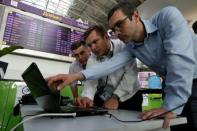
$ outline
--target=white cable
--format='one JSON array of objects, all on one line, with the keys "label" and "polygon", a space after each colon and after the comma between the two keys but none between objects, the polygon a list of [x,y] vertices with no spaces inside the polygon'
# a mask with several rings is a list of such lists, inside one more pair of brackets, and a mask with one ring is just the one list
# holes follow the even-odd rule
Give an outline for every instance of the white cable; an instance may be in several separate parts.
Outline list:
[{"label": "white cable", "polygon": [[12,128],[10,131],[13,131],[19,126],[25,122],[35,118],[46,116],[71,116],[75,117],[76,115],[76,113],[45,113],[43,114],[35,115],[24,120],[23,120]]}]

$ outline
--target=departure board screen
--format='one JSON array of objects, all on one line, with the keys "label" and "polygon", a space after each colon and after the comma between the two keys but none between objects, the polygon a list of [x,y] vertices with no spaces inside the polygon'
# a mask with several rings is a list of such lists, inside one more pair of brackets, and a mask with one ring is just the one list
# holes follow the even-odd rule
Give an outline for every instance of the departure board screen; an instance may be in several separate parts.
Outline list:
[{"label": "departure board screen", "polygon": [[48,22],[35,18],[14,12],[8,14],[5,30],[3,40],[9,45],[20,45],[27,49],[37,50],[40,51],[62,55],[64,55],[68,56],[70,53],[70,46],[72,42],[82,39],[83,33],[84,32],[77,31],[75,30],[73,31],[69,28],[61,26]]}]

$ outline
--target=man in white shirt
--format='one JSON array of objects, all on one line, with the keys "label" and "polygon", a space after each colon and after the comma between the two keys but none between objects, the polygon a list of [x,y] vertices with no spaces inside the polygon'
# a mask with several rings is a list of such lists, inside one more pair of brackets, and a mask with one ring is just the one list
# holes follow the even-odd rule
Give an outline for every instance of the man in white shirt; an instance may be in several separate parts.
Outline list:
[{"label": "man in white shirt", "polygon": [[[97,80],[89,80],[84,82],[84,86],[83,91],[81,95],[81,97],[77,97],[76,102],[79,106],[84,107],[88,107],[93,106],[93,104],[97,106],[102,106],[109,109],[118,109],[116,108],[135,110],[141,111],[142,97],[140,93],[138,91],[140,86],[139,85],[137,78],[137,66],[136,61],[131,61],[133,62],[128,62],[124,67],[118,70],[107,76]],[[84,40],[85,40],[87,45],[91,49],[92,53],[88,60],[86,68],[90,67],[90,66],[107,60],[111,58],[115,54],[119,52],[124,48],[125,44],[119,40],[110,40],[105,29],[101,26],[96,26],[98,25],[91,27],[85,32],[84,36]]]},{"label": "man in white shirt", "polygon": [[[76,60],[72,62],[69,68],[69,74],[75,73],[80,71],[84,69],[85,69],[88,59],[90,55],[90,51],[87,46],[86,46],[84,41],[78,41],[74,42],[71,46],[72,56],[75,57]],[[74,98],[78,97],[77,80],[75,83],[74,81],[71,85],[70,84],[73,95]]]}]

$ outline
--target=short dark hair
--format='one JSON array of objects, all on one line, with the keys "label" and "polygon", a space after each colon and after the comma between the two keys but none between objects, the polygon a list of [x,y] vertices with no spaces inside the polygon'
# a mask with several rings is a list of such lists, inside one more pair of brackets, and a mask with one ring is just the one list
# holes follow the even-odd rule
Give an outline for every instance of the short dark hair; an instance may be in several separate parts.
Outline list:
[{"label": "short dark hair", "polygon": [[72,43],[71,47],[71,51],[72,51],[79,48],[81,45],[85,46],[86,45],[84,41],[76,41]]},{"label": "short dark hair", "polygon": [[120,9],[121,9],[124,14],[130,18],[130,17],[136,9],[136,8],[133,3],[132,5],[130,2],[121,2],[111,8],[108,14],[108,21],[114,13],[116,11]]},{"label": "short dark hair", "polygon": [[95,25],[90,27],[89,27],[84,34],[84,40],[86,40],[88,36],[89,36],[92,31],[96,31],[96,33],[100,35],[102,38],[106,35],[107,35],[107,32],[103,26],[99,25]]},{"label": "short dark hair", "polygon": [[195,21],[192,26],[194,33],[196,33],[197,35],[197,21]]}]

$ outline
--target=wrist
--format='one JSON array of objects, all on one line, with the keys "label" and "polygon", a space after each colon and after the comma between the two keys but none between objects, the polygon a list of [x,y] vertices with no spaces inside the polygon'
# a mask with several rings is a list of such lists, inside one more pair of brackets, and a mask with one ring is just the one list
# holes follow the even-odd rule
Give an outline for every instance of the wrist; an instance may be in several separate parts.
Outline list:
[{"label": "wrist", "polygon": [[77,73],[73,75],[75,75],[75,79],[77,82],[77,80],[81,81],[85,79],[84,75],[80,72]]},{"label": "wrist", "polygon": [[120,98],[119,97],[117,94],[113,94],[112,97],[113,98],[119,101]]}]

